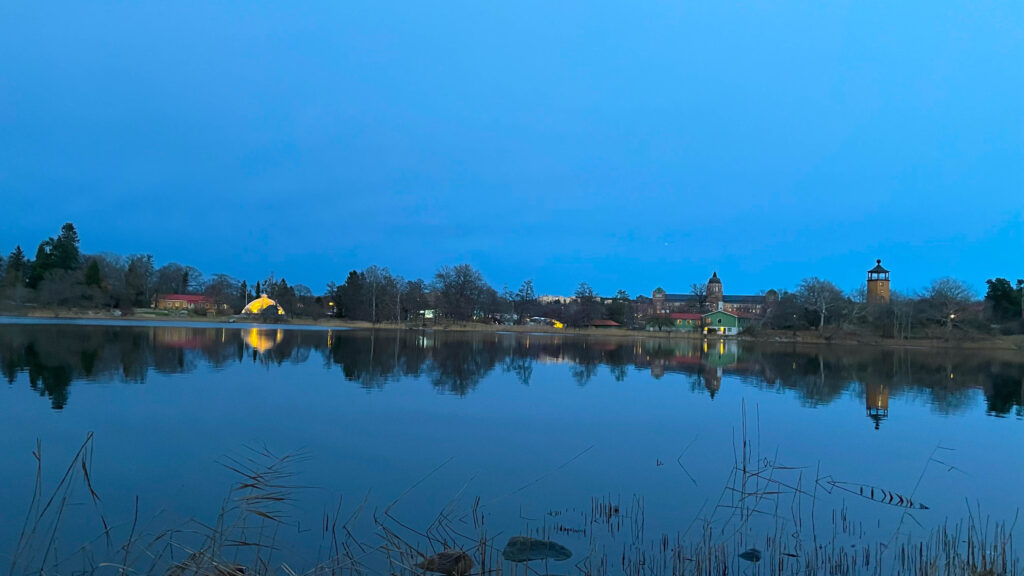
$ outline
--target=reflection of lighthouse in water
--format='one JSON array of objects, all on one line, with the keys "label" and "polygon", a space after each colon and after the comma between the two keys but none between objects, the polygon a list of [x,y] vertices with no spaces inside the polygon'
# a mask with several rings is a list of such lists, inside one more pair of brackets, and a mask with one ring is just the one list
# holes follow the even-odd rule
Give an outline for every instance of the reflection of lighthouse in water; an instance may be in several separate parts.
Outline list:
[{"label": "reflection of lighthouse in water", "polygon": [[867,416],[874,421],[874,426],[876,430],[880,428],[880,423],[888,417],[889,391],[888,387],[883,384],[869,382],[865,384],[866,410]]}]

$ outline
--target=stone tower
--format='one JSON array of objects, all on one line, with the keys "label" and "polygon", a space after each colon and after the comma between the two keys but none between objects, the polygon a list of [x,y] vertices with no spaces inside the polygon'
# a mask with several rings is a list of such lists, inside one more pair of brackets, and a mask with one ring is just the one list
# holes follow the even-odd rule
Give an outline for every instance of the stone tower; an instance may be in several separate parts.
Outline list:
[{"label": "stone tower", "polygon": [[867,300],[868,304],[888,304],[890,301],[890,272],[881,266],[881,260],[878,259],[874,268],[868,271],[867,288]]},{"label": "stone tower", "polygon": [[653,291],[652,300],[654,309],[653,314],[660,314],[667,313],[667,309],[665,305],[665,299],[666,293],[664,289],[659,287]]},{"label": "stone tower", "polygon": [[723,290],[722,283],[717,274],[716,270],[708,281],[706,288],[706,298],[708,307],[712,310],[716,310],[720,309],[723,301]]}]

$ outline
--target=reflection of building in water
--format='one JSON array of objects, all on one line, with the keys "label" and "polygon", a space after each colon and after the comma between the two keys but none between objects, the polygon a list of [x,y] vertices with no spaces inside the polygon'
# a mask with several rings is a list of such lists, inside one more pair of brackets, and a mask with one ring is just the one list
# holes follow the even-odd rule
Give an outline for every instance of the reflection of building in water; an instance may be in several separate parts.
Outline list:
[{"label": "reflection of building in water", "polygon": [[868,417],[874,421],[875,429],[879,429],[881,421],[888,417],[889,394],[889,390],[888,386],[878,383],[870,382],[865,385],[866,405],[866,412]]},{"label": "reflection of building in water", "polygon": [[160,347],[184,349],[198,349],[215,345],[216,341],[216,332],[210,329],[185,327],[161,327],[153,328],[153,338],[154,344]]},{"label": "reflection of building in water", "polygon": [[723,373],[723,369],[721,366],[715,367],[708,366],[704,372],[704,385],[710,396],[713,400],[721,387]]},{"label": "reflection of building in water", "polygon": [[736,341],[717,340],[717,345],[710,346],[706,339],[703,344],[704,354],[704,384],[712,400],[721,388],[724,369],[736,367],[738,360],[738,345]]},{"label": "reflection of building in water", "polygon": [[284,331],[280,329],[274,330],[252,328],[242,330],[242,337],[244,342],[256,352],[263,353],[271,349],[282,341],[284,337]]},{"label": "reflection of building in water", "polygon": [[670,373],[690,375],[705,388],[713,400],[721,388],[724,374],[739,376],[756,372],[756,367],[750,364],[739,362],[739,346],[737,341],[715,340],[702,342],[693,341],[669,345],[660,342],[652,346],[644,347],[643,343],[634,347],[635,366],[649,368],[653,378],[659,379]]},{"label": "reflection of building in water", "polygon": [[723,340],[711,341],[711,348],[706,338],[703,344],[703,348],[706,355],[705,359],[706,363],[713,366],[722,367],[732,366],[738,363],[739,350],[738,343],[733,340],[727,341]]}]

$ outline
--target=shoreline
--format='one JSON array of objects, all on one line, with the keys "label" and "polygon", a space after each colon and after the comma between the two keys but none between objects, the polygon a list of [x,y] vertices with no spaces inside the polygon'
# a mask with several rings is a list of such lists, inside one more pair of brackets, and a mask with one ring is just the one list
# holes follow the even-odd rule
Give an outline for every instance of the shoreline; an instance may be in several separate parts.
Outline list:
[{"label": "shoreline", "polygon": [[1024,351],[1024,335],[1012,336],[989,336],[973,334],[957,339],[924,338],[905,340],[895,340],[851,332],[834,331],[823,335],[813,331],[760,331],[756,333],[722,337],[680,332],[635,330],[616,328],[559,329],[546,326],[502,325],[475,323],[430,324],[418,325],[387,323],[373,324],[369,322],[329,318],[321,319],[302,318],[290,319],[280,323],[265,323],[243,320],[236,316],[176,316],[145,313],[119,316],[105,312],[69,310],[40,309],[34,312],[20,313],[0,312],[0,321],[6,324],[17,324],[19,320],[82,324],[90,323],[124,325],[157,325],[161,324],[190,325],[197,327],[254,326],[282,329],[412,330],[455,332],[561,335],[618,338],[637,338],[698,341],[719,339],[761,343],[821,346],[866,346],[901,349],[942,349]]}]

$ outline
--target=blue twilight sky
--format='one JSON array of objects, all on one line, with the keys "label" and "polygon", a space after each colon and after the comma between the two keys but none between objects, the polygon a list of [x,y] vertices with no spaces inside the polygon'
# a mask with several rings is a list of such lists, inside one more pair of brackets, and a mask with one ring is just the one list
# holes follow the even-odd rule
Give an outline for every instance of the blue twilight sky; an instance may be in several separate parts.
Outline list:
[{"label": "blue twilight sky", "polygon": [[981,289],[987,276],[1024,277],[1024,2],[1013,2],[390,2],[3,2],[0,7],[0,249],[5,255],[19,242],[29,253],[66,220],[77,223],[85,252],[151,252],[160,264],[177,261],[255,281],[270,272],[315,289],[353,269],[380,263],[407,277],[429,277],[440,264],[470,262],[499,288],[533,277],[541,293],[570,293],[581,279],[603,292],[683,291],[717,270],[728,294],[794,286],[803,276],[820,275],[854,289],[878,257],[894,272],[894,290],[916,290],[938,276],[955,275]]}]

